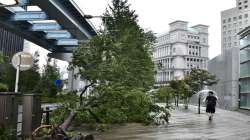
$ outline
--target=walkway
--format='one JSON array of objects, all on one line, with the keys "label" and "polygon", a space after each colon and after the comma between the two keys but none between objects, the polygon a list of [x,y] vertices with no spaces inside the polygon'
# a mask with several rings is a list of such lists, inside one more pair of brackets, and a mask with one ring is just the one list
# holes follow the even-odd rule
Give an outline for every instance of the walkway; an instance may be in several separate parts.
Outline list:
[{"label": "walkway", "polygon": [[245,115],[237,112],[228,111],[217,109],[217,112],[214,117],[214,120],[210,122],[207,116],[204,112],[204,108],[202,108],[201,114],[197,114],[197,107],[191,106],[189,110],[185,110],[181,109],[172,111],[171,123],[167,126],[143,126],[136,124],[132,124],[115,129],[104,133],[99,136],[98,140],[209,140],[207,139],[214,140],[250,140],[250,116]]}]

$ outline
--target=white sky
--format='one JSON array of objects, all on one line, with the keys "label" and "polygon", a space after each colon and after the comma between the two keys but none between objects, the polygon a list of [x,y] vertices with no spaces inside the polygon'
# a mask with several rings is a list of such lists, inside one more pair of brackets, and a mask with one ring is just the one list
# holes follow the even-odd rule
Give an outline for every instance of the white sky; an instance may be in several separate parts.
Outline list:
[{"label": "white sky", "polygon": [[[190,26],[198,24],[202,24],[209,25],[209,46],[210,44],[209,53],[209,58],[212,58],[220,54],[221,50],[221,33],[220,12],[227,9],[232,8],[236,6],[236,0],[127,0],[131,4],[131,8],[134,9],[139,16],[139,23],[143,28],[151,30],[156,33],[162,33],[167,32],[169,28],[168,24],[176,20],[181,20],[188,21]],[[74,0],[82,10],[86,14],[96,15],[100,15],[104,12],[107,5],[112,0]],[[97,29],[100,25],[100,19],[91,19],[91,21]]]}]

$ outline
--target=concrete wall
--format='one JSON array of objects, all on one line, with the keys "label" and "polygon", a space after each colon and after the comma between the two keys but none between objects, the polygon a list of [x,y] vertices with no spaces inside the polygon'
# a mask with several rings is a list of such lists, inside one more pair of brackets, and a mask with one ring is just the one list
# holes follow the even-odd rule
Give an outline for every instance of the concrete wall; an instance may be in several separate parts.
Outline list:
[{"label": "concrete wall", "polygon": [[237,47],[233,47],[224,50],[223,55],[220,55],[209,61],[208,66],[208,71],[211,73],[216,75],[219,80],[218,84],[211,87],[209,88],[216,91],[218,95],[219,99],[218,101],[219,105],[219,107],[225,109],[230,110],[234,110],[238,109],[239,89],[239,48]]}]

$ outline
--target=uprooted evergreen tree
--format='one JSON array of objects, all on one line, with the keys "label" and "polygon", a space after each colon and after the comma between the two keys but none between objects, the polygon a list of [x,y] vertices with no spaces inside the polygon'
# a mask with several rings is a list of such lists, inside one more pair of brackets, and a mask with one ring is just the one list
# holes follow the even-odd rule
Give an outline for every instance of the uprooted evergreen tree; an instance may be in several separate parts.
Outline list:
[{"label": "uprooted evergreen tree", "polygon": [[[130,4],[128,4],[127,0],[113,0],[111,5],[109,5],[102,19],[104,27],[100,35],[94,37],[87,42],[83,42],[73,54],[73,60],[71,66],[75,68],[79,69],[79,74],[81,78],[88,81],[88,83],[83,90],[80,97],[80,103],[82,106],[81,110],[86,112],[86,114],[81,113],[83,120],[88,122],[111,123],[134,122],[149,122],[152,118],[148,115],[155,108],[149,96],[145,94],[153,85],[154,81],[153,77],[154,73],[153,63],[150,56],[150,48],[155,38],[152,32],[147,32],[138,25],[138,17],[135,13],[135,11],[130,9]],[[91,87],[90,94],[87,96],[85,91]]]}]

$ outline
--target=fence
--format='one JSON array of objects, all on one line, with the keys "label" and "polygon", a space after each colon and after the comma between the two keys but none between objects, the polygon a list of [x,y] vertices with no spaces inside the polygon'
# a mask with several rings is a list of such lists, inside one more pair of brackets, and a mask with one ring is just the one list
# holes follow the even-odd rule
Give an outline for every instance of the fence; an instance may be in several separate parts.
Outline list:
[{"label": "fence", "polygon": [[[39,95],[29,94],[25,94],[23,95],[19,93],[0,93],[0,126],[10,129],[16,129],[19,135],[20,133],[22,137],[27,137],[31,136],[33,130],[39,126],[40,126],[42,115],[41,105],[40,101],[40,97]],[[18,125],[16,124],[21,123]]]}]

